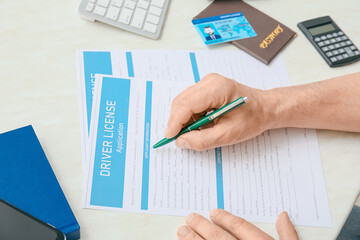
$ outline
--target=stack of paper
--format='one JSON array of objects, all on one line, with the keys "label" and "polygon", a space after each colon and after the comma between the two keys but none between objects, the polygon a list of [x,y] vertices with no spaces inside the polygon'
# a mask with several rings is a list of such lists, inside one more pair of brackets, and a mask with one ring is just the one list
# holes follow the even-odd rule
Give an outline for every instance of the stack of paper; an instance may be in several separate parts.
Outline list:
[{"label": "stack of paper", "polygon": [[316,226],[331,227],[331,221],[316,132],[308,129],[280,129],[268,131],[248,141],[231,146],[200,152],[179,149],[172,143],[158,149],[151,149],[152,145],[163,138],[173,98],[187,87],[197,82],[208,73],[215,72],[236,80],[251,87],[266,89],[288,85],[289,81],[282,58],[278,57],[269,67],[239,51],[234,52],[222,51],[193,51],[115,50],[107,51],[79,50],[77,53],[83,151],[83,160],[85,180],[83,204],[84,208],[176,215],[184,216],[191,212],[198,212],[206,216],[212,208],[222,208],[251,221],[274,222],[279,212],[286,210],[295,224]]}]

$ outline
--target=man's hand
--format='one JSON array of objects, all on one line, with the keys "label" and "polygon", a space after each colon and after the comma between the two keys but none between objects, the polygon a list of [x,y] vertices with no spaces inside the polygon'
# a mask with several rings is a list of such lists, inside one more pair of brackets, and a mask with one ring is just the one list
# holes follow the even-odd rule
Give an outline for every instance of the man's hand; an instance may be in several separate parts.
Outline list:
[{"label": "man's hand", "polygon": [[[179,240],[235,240],[239,239],[254,240],[269,240],[273,238],[246,220],[235,216],[226,211],[219,209],[213,209],[210,213],[211,222],[205,218],[198,214],[194,213],[191,214],[186,217],[186,225],[179,228],[177,232],[177,236]],[[299,240],[296,231],[291,222],[286,212],[282,212],[277,219],[276,226],[279,237],[280,240]]]},{"label": "man's hand", "polygon": [[269,129],[288,127],[326,129],[360,132],[360,126],[359,122],[360,116],[360,73],[355,73],[319,82],[296,86],[276,88],[269,90],[254,89],[217,74],[209,74],[196,84],[187,89],[175,98],[173,102],[166,132],[166,138],[172,138],[185,126],[195,121],[210,111],[221,107],[240,97],[248,96],[248,101],[243,105],[227,113],[201,129],[184,134],[177,138],[176,143],[179,147],[192,149],[200,151],[221,146],[233,144],[250,139]]},{"label": "man's hand", "polygon": [[209,74],[196,84],[190,87],[177,96],[172,103],[171,111],[165,136],[167,138],[172,138],[185,126],[204,116],[208,112],[217,109],[235,100],[240,97],[248,97],[248,101],[243,105],[227,113],[201,129],[184,134],[177,138],[176,143],[178,147],[192,149],[200,151],[221,146],[233,144],[244,141],[256,136],[269,129],[274,127],[275,119],[274,110],[271,106],[267,92],[259,89],[250,88],[235,81],[217,74]]}]

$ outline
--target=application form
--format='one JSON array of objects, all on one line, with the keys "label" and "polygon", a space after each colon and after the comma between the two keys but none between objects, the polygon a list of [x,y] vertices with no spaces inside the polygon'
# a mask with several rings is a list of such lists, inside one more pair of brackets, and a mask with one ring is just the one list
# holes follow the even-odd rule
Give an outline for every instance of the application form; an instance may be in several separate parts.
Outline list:
[{"label": "application form", "polygon": [[156,51],[152,50],[106,51],[81,50],[77,52],[78,62],[83,143],[86,154],[83,160],[85,175],[84,207],[89,208],[162,214],[179,215],[183,216],[194,211],[206,215],[213,208],[222,208],[248,220],[262,222],[275,222],[277,215],[282,211],[288,211],[293,224],[315,226],[332,227],[324,178],[315,130],[287,128],[267,131],[252,139],[235,145],[199,152],[178,149],[173,143],[157,149],[150,148],[154,143],[163,138],[170,110],[172,98],[210,72],[218,73],[252,87],[264,89],[286,86],[290,83],[281,57],[276,58],[271,65],[267,66],[241,52],[213,51]]}]

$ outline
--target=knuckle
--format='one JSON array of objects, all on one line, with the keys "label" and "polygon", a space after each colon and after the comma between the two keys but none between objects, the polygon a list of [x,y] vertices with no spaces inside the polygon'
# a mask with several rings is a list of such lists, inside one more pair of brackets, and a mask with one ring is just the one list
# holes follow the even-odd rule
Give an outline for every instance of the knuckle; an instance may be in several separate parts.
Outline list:
[{"label": "knuckle", "polygon": [[181,94],[177,96],[176,96],[173,101],[172,104],[172,108],[177,109],[181,107],[185,107],[185,108],[190,106],[191,98],[192,97],[188,95],[190,94]]},{"label": "knuckle", "polygon": [[238,230],[246,221],[246,220],[238,218],[236,218],[232,219],[229,223],[229,227],[230,231],[234,232]]},{"label": "knuckle", "polygon": [[182,100],[180,95],[177,95],[173,100],[171,106],[171,108],[176,108]]},{"label": "knuckle", "polygon": [[206,141],[203,140],[205,139],[200,138],[200,139],[194,142],[192,146],[193,150],[200,151],[202,151],[207,150],[208,146],[207,147]]},{"label": "knuckle", "polygon": [[222,76],[216,73],[209,73],[205,75],[204,79],[209,80],[215,79],[219,77],[220,77]]},{"label": "knuckle", "polygon": [[191,239],[192,240],[197,238],[199,236],[193,231],[191,231],[186,237],[188,238],[186,239]]},{"label": "knuckle", "polygon": [[220,229],[221,228],[216,228],[212,234],[210,235],[212,235],[211,240],[217,240],[222,239],[224,234],[224,230]]}]

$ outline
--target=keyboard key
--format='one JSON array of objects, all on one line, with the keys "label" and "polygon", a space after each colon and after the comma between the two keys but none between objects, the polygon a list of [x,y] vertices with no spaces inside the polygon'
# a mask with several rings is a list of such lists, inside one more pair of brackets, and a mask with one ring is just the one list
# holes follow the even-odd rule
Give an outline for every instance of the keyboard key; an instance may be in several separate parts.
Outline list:
[{"label": "keyboard key", "polygon": [[332,38],[332,35],[331,34],[327,34],[326,37],[328,38]]},{"label": "keyboard key", "polygon": [[360,55],[360,51],[358,50],[354,52],[356,56],[357,55]]},{"label": "keyboard key", "polygon": [[324,42],[318,42],[318,46],[321,47],[325,45]]},{"label": "keyboard key", "polygon": [[346,53],[345,53],[341,56],[344,58],[348,58],[350,56]]},{"label": "keyboard key", "polygon": [[148,2],[144,0],[141,0],[139,1],[137,6],[144,9],[148,9],[149,5],[149,2]]},{"label": "keyboard key", "polygon": [[157,25],[159,22],[160,18],[157,16],[150,14],[148,14],[148,16],[146,20],[146,21],[150,23],[155,24]]},{"label": "keyboard key", "polygon": [[338,55],[339,53],[339,51],[338,50],[334,50],[333,52],[332,50],[333,55]]},{"label": "keyboard key", "polygon": [[337,37],[336,39],[338,42],[342,41],[341,37]]},{"label": "keyboard key", "polygon": [[86,7],[86,11],[92,12],[91,11],[93,10],[94,6],[94,4],[89,2]]},{"label": "keyboard key", "polygon": [[110,6],[106,15],[106,18],[108,18],[116,21],[118,17],[120,10],[120,8],[114,6]]},{"label": "keyboard key", "polygon": [[120,8],[122,6],[123,2],[123,0],[112,0],[111,5],[115,6]]},{"label": "keyboard key", "polygon": [[323,42],[327,45],[331,43],[329,42],[331,41],[327,40]]},{"label": "keyboard key", "polygon": [[314,40],[315,42],[319,42],[321,39],[318,37],[317,36]]},{"label": "keyboard key", "polygon": [[334,50],[335,49],[334,45],[330,45],[327,47],[331,50]]},{"label": "keyboard key", "polygon": [[129,9],[125,8],[122,9],[119,19],[118,20],[118,21],[123,23],[125,24],[129,24],[131,19],[131,17],[133,13],[133,11]]},{"label": "keyboard key", "polygon": [[342,36],[340,35],[344,35],[345,34],[341,31],[339,31],[338,34],[338,35]]},{"label": "keyboard key", "polygon": [[337,58],[335,57],[333,57],[329,59],[333,62],[337,61]]},{"label": "keyboard key", "polygon": [[345,43],[348,45],[352,45],[352,42],[349,40],[348,39]]},{"label": "keyboard key", "polygon": [[337,37],[339,35],[337,33],[333,33],[332,35],[333,37]]},{"label": "keyboard key", "polygon": [[129,0],[127,0],[124,5],[125,7],[130,9],[134,9],[136,5],[136,2]]},{"label": "keyboard key", "polygon": [[342,36],[341,38],[342,40],[346,40],[349,39],[345,36]]},{"label": "keyboard key", "polygon": [[342,47],[346,46],[346,43],[345,42],[341,42],[340,45]]},{"label": "keyboard key", "polygon": [[334,39],[330,39],[331,44],[332,43],[335,43],[337,41]]},{"label": "keyboard key", "polygon": [[165,0],[152,0],[151,4],[157,7],[162,8],[163,8],[163,7]]},{"label": "keyboard key", "polygon": [[95,7],[94,13],[101,16],[104,16],[106,11],[106,8],[102,7],[98,5]]},{"label": "keyboard key", "polygon": [[345,50],[341,48],[337,50],[340,52],[338,53],[344,53],[345,51]]},{"label": "keyboard key", "polygon": [[162,9],[154,6],[151,6],[149,10],[149,13],[154,15],[159,16],[161,15]]},{"label": "keyboard key", "polygon": [[144,30],[151,33],[155,33],[157,29],[157,25],[156,25],[146,22],[144,26]]},{"label": "keyboard key", "polygon": [[337,44],[334,44],[335,48],[340,48],[340,44],[339,43],[335,43]]},{"label": "keyboard key", "polygon": [[133,19],[131,25],[132,26],[136,27],[137,28],[142,28],[143,24],[146,14],[146,10],[139,8],[137,8],[133,17]]},{"label": "keyboard key", "polygon": [[326,36],[321,36],[321,38],[320,36],[321,40],[326,40],[327,39]]},{"label": "keyboard key", "polygon": [[110,0],[98,0],[97,3],[97,5],[107,8],[109,4]]},{"label": "keyboard key", "polygon": [[351,50],[355,50],[357,48],[353,45],[351,46],[350,47]]}]

